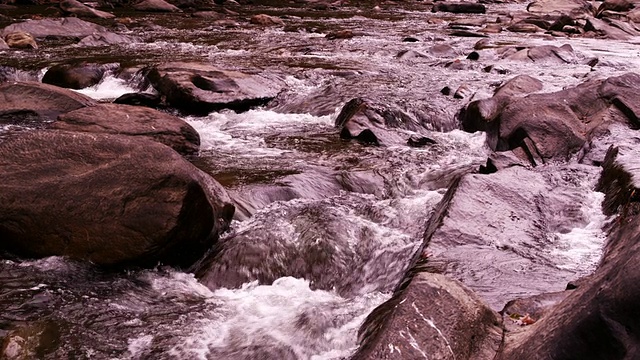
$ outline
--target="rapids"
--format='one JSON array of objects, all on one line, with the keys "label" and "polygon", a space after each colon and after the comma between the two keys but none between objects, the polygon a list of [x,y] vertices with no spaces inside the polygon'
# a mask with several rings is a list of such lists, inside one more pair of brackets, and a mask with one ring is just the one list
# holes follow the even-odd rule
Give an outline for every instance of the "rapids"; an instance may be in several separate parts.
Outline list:
[{"label": "rapids", "polygon": [[[579,55],[577,62],[558,67],[480,58],[478,62],[464,60],[478,39],[448,36],[445,22],[432,21],[420,7],[400,9],[390,4],[379,10],[346,8],[327,13],[286,8],[252,8],[285,17],[286,28],[222,27],[185,16],[124,14],[143,18],[124,32],[139,36],[145,41],[112,48],[83,49],[46,41],[38,51],[0,51],[0,77],[10,80],[40,80],[50,63],[73,59],[119,64],[133,71],[109,72],[99,85],[79,91],[103,102],[135,90],[153,91],[134,72],[143,65],[168,60],[208,61],[223,67],[258,71],[285,82],[288,88],[266,107],[239,114],[225,111],[204,116],[182,116],[201,134],[201,155],[191,160],[228,189],[238,209],[230,231],[223,236],[219,255],[205,259],[193,269],[176,269],[158,265],[157,269],[106,272],[92,265],[57,257],[34,260],[10,258],[0,259],[0,338],[17,326],[23,326],[24,338],[37,333],[41,341],[30,348],[36,358],[120,359],[344,359],[356,350],[358,327],[374,308],[388,299],[421,244],[428,217],[455,176],[476,170],[489,156],[484,134],[458,131],[454,114],[470,100],[490,96],[495,86],[517,74],[528,74],[544,81],[544,92],[559,90],[593,76],[606,77],[637,69],[640,59],[636,44],[588,39],[550,39],[540,35],[503,33],[491,38],[495,44],[571,44]],[[599,211],[602,194],[593,191],[599,169],[580,168],[574,158],[570,165],[538,170],[544,176],[570,184],[579,195],[571,211],[545,241],[528,245],[524,257],[556,267],[566,278],[575,279],[591,272],[599,260],[608,218]],[[435,140],[437,144],[417,149],[399,143],[377,148],[341,140],[333,124],[343,104],[358,95],[395,106],[424,120],[425,128],[415,132]],[[522,289],[522,284],[498,279],[488,288],[473,288],[476,281],[493,273],[455,273],[498,311],[510,297],[535,294],[541,288]],[[440,95],[441,88],[464,85],[472,89],[473,97],[461,99]],[[327,41],[324,34],[336,28],[353,30],[358,36],[347,40]],[[495,14],[524,10],[524,4],[492,5]],[[444,55],[432,53],[433,44],[450,44],[452,51]],[[499,263],[505,271],[527,272],[516,263]],[[459,70],[445,68],[444,63],[460,60],[469,66]],[[509,69],[504,73],[483,71],[490,64]],[[599,65],[593,69],[582,60],[599,57]],[[408,35],[422,40],[414,43],[401,42]],[[549,291],[563,289],[559,282]],[[409,129],[388,129],[406,134]],[[413,56],[397,56],[407,50]],[[0,131],[17,128],[5,125]]]}]

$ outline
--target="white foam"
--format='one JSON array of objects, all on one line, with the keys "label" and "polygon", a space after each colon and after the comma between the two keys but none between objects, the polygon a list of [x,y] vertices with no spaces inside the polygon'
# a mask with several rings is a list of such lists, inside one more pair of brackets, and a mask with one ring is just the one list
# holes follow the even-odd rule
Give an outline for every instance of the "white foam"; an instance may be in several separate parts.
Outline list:
[{"label": "white foam", "polygon": [[82,89],[76,90],[75,91],[97,100],[113,100],[124,94],[138,92],[138,90],[130,85],[126,80],[115,77],[107,74],[101,82],[93,86]]},{"label": "white foam", "polygon": [[610,218],[603,214],[601,204],[604,199],[604,194],[599,192],[590,192],[582,205],[581,210],[589,222],[583,226],[574,228],[569,232],[563,234],[557,233],[558,240],[554,249],[551,254],[559,257],[565,261],[556,265],[559,268],[575,271],[582,275],[586,275],[595,270],[599,262],[606,239],[606,234],[603,229]]},{"label": "white foam", "polygon": [[277,156],[287,152],[281,149],[268,147],[264,140],[265,136],[282,132],[288,130],[308,126],[331,127],[333,122],[329,116],[318,117],[307,114],[283,114],[268,110],[256,109],[241,113],[227,111],[216,113],[212,113],[204,117],[188,117],[184,119],[199,132],[201,139],[201,150],[221,150],[236,153],[240,156]]},{"label": "white foam", "polygon": [[[272,285],[260,285],[256,282],[246,284],[239,289],[220,289],[212,293],[221,306],[215,309],[215,316],[198,320],[190,329],[190,335],[185,337],[181,343],[173,348],[170,353],[178,357],[196,359],[205,359],[213,353],[224,353],[224,348],[243,349],[255,345],[271,348],[276,347],[295,353],[298,358],[322,360],[348,356],[356,347],[358,328],[368,312],[388,298],[387,294],[371,294],[359,298],[346,300],[331,292],[310,289],[308,281],[289,277],[285,277],[276,280]],[[304,318],[308,315],[309,319],[305,323]],[[306,324],[297,326],[302,321]]]}]

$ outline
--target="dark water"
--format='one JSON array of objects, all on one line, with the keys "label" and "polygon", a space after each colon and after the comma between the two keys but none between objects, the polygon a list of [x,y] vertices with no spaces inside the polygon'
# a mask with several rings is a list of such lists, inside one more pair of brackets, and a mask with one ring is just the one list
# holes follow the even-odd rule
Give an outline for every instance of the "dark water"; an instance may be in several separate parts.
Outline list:
[{"label": "dark water", "polygon": [[[612,44],[594,40],[546,40],[540,35],[498,34],[491,39],[496,45],[572,43],[578,55],[575,63],[555,67],[502,61],[493,50],[483,51],[478,61],[465,60],[477,39],[450,37],[446,27],[452,15],[434,15],[421,9],[400,9],[388,4],[380,10],[348,8],[326,12],[295,9],[268,9],[269,13],[283,16],[286,27],[264,28],[248,25],[245,17],[267,9],[255,8],[236,19],[241,26],[228,28],[186,15],[125,15],[133,18],[127,29],[110,24],[118,32],[139,36],[143,41],[118,47],[83,49],[51,40],[43,42],[37,51],[0,51],[6,79],[39,79],[48,65],[71,58],[115,65],[100,85],[82,92],[105,101],[144,86],[134,74],[138,67],[160,61],[181,60],[210,62],[223,67],[256,72],[286,84],[285,90],[267,107],[240,114],[224,112],[201,117],[184,117],[202,136],[202,155],[193,162],[226,186],[238,209],[237,219],[221,241],[217,254],[188,272],[165,267],[108,274],[90,265],[55,257],[38,260],[7,259],[0,262],[0,337],[5,337],[5,349],[19,349],[34,358],[157,359],[336,359],[348,357],[356,347],[357,328],[371,310],[388,298],[422,240],[427,219],[454,176],[475,171],[488,155],[483,133],[469,134],[456,129],[455,113],[472,98],[489,97],[498,84],[520,73],[543,79],[546,93],[579,83],[588,78],[618,74],[636,67],[639,54],[632,44]],[[599,259],[606,219],[599,210],[600,195],[591,191],[599,168],[572,163],[534,170],[529,187],[547,195],[541,205],[557,223],[523,239],[507,239],[501,231],[476,233],[492,210],[490,205],[469,201],[456,209],[467,213],[468,222],[445,224],[443,230],[488,239],[485,244],[466,241],[433,244],[430,251],[447,259],[446,272],[476,290],[497,310],[511,298],[564,288],[564,282],[590,272]],[[359,96],[416,120],[422,127],[387,129],[398,140],[417,134],[433,138],[437,144],[417,149],[400,140],[383,147],[370,147],[339,139],[333,124],[343,103]],[[328,41],[324,34],[335,29],[350,29],[357,35],[352,39]],[[440,94],[445,85],[455,90],[464,84],[471,92],[464,100]],[[522,10],[520,5],[495,5],[490,17],[502,12]],[[595,71],[580,61],[593,56],[601,58]],[[479,255],[498,246],[505,250],[497,257]],[[483,71],[489,64],[509,70],[502,73]],[[421,40],[414,43],[401,42],[407,35]],[[538,276],[548,268],[556,269],[542,279]],[[461,67],[446,67],[457,60]]]}]

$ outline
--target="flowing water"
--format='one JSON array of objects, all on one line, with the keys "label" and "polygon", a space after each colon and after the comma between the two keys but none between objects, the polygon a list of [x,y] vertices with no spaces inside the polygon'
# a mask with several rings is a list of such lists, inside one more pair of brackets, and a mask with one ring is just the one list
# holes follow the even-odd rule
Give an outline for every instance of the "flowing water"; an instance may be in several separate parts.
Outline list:
[{"label": "flowing water", "polygon": [[[107,272],[88,264],[57,257],[34,260],[6,257],[0,261],[0,338],[12,334],[10,346],[26,348],[37,358],[116,359],[346,359],[357,347],[357,329],[370,312],[389,297],[418,249],[430,214],[455,176],[476,170],[490,154],[483,134],[458,131],[454,114],[472,98],[489,97],[496,86],[517,74],[527,74],[543,80],[545,92],[575,85],[588,78],[610,76],[634,69],[640,62],[637,48],[631,43],[609,43],[593,39],[551,41],[543,36],[502,33],[491,39],[498,44],[571,44],[578,54],[574,62],[559,67],[500,61],[492,52],[477,62],[464,59],[478,39],[447,36],[446,25],[422,9],[359,10],[352,8],[310,14],[299,9],[255,9],[286,16],[286,28],[234,27],[230,29],[185,16],[147,15],[125,32],[142,37],[143,41],[112,49],[76,49],[73,45],[43,44],[38,52],[0,51],[0,58],[15,68],[5,68],[0,74],[10,80],[38,80],[51,62],[73,58],[132,67],[133,71],[110,71],[99,85],[79,91],[104,102],[137,90],[152,91],[138,76],[131,76],[139,66],[165,60],[197,60],[235,69],[259,71],[286,84],[286,89],[269,106],[242,113],[224,112],[182,117],[201,134],[201,155],[192,161],[226,186],[237,207],[236,218],[215,252],[190,269],[182,270],[158,265],[157,269]],[[559,192],[579,193],[569,212],[559,211],[558,224],[542,241],[524,245],[518,255],[533,263],[556,268],[563,275],[551,280],[553,290],[562,290],[565,278],[577,278],[591,272],[599,260],[608,220],[598,208],[603,195],[592,191],[600,169],[571,160],[570,164],[534,170]],[[387,129],[404,138],[414,133],[435,140],[437,144],[417,149],[399,142],[376,148],[340,139],[333,125],[342,104],[360,95],[421,120],[421,129]],[[486,284],[495,273],[455,273],[499,311],[506,298],[542,292],[499,278]],[[475,94],[462,100],[440,94],[442,87],[456,88],[464,83]],[[329,41],[323,35],[336,28],[353,30],[358,35],[352,39]],[[498,264],[509,272],[527,273],[518,262]],[[523,10],[523,5],[496,5],[496,13]],[[596,55],[601,61],[594,70],[583,61]],[[489,64],[509,70],[488,73],[483,70]],[[433,48],[438,43],[452,46],[442,54]],[[401,42],[407,35],[421,40],[414,43]],[[464,68],[452,69],[445,64],[464,63]]]}]

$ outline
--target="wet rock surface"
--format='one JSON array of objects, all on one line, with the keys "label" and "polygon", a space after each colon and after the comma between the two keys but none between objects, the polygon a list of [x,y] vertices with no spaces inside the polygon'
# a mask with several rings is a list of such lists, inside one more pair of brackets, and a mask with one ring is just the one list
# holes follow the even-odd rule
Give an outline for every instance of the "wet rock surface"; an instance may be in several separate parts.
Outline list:
[{"label": "wet rock surface", "polygon": [[[0,18],[3,33],[32,30],[39,49],[0,50],[0,74],[9,104],[0,117],[0,146],[46,133],[33,129],[61,117],[53,126],[88,130],[6,156],[21,161],[20,172],[41,165],[51,177],[59,160],[45,163],[43,153],[69,151],[69,143],[86,141],[79,164],[63,169],[103,185],[116,174],[93,164],[97,149],[118,147],[132,150],[115,161],[128,171],[163,174],[131,163],[162,154],[148,161],[173,172],[188,167],[203,195],[182,205],[201,208],[184,222],[189,224],[209,212],[215,214],[203,220],[216,234],[229,227],[216,244],[214,236],[185,247],[173,242],[164,249],[140,250],[139,260],[150,266],[159,259],[186,265],[207,252],[190,270],[198,277],[169,266],[148,270],[106,271],[66,258],[22,259],[23,252],[3,253],[0,268],[0,329],[3,349],[50,358],[156,358],[171,354],[181,358],[397,358],[493,358],[497,351],[502,358],[636,358],[634,244],[635,230],[621,228],[635,222],[634,147],[637,142],[636,60],[637,10],[620,0],[593,4],[584,1],[484,2],[463,9],[461,3],[438,2],[368,3],[212,3],[170,1],[186,13],[135,12],[132,4],[114,4],[112,19],[93,17],[90,24],[75,18],[47,19],[19,5]],[[74,59],[97,64],[119,64],[97,83],[79,91],[105,102],[127,93],[137,93],[118,101],[157,107],[181,116],[200,134],[199,156],[193,131],[165,113],[106,104],[83,108],[97,101],[40,84],[49,93],[35,96],[16,80],[39,81],[45,68]],[[81,230],[99,228],[98,222],[85,220],[108,202],[95,203],[97,194],[114,200],[131,185],[120,178],[114,191],[93,186],[76,190],[85,203],[76,209],[62,206],[73,191],[60,187],[62,174],[31,203],[44,209],[41,218],[55,225],[46,228],[80,243]],[[121,233],[157,231],[158,211],[186,196],[156,194],[174,183],[168,180],[153,188],[141,220]],[[102,245],[69,255],[80,258],[90,253],[115,260],[114,247]],[[158,141],[186,154],[193,163],[222,183],[228,190],[186,162],[182,156]],[[36,176],[11,183],[34,189]],[[121,123],[126,116],[139,116],[143,121]],[[356,331],[370,312],[358,340]],[[47,335],[52,322],[60,332]],[[125,203],[136,203],[141,198],[131,195]],[[371,313],[395,291],[395,297]],[[37,9],[52,16],[57,9]],[[562,291],[570,281],[577,289]],[[195,224],[187,231],[209,228]]]}]

